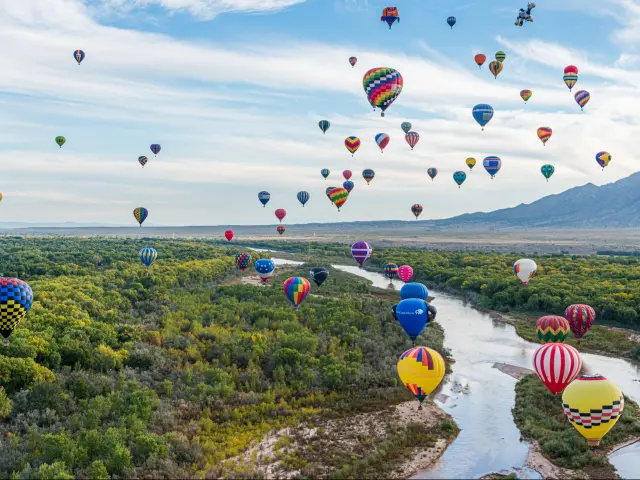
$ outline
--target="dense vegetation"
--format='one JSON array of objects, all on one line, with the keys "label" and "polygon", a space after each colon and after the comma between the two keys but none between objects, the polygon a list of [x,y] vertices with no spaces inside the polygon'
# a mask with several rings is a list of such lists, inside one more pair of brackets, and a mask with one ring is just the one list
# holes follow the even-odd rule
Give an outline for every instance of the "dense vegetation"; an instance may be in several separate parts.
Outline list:
[{"label": "dense vegetation", "polygon": [[[191,241],[8,237],[0,241],[0,272],[25,279],[33,288],[35,300],[27,319],[11,335],[9,347],[0,351],[0,429],[0,477],[35,478],[182,478],[195,475],[222,476],[252,475],[251,471],[237,471],[239,462],[225,460],[240,454],[269,430],[310,421],[319,414],[337,417],[378,408],[410,397],[403,387],[398,387],[395,366],[398,355],[411,346],[409,340],[391,318],[389,299],[372,295],[330,297],[338,291],[370,292],[365,283],[350,277],[340,289],[330,281],[322,288],[322,296],[310,296],[296,313],[283,295],[279,278],[265,288],[237,284],[232,247],[216,248],[204,242]],[[412,440],[400,430],[380,452],[380,469],[399,447],[409,452],[419,439],[432,443],[433,437],[408,425]],[[426,329],[419,342],[442,352],[443,331],[435,324]],[[159,259],[149,271],[137,259],[138,250],[144,246],[156,247]],[[303,473],[313,474],[309,461],[302,457],[294,466]],[[353,463],[352,453],[348,465],[335,465],[335,470],[354,476]],[[442,424],[448,435],[454,434],[454,426]]]},{"label": "dense vegetation", "polygon": [[[558,466],[585,471],[592,478],[616,478],[606,456],[602,454],[594,454],[584,438],[569,422],[563,412],[561,398],[552,395],[536,375],[527,375],[519,381],[516,387],[516,399],[513,411],[514,419],[524,437],[538,441],[543,454]],[[622,415],[616,424],[604,437],[599,448],[605,452],[610,447],[640,435],[640,412],[637,405],[625,396],[625,407]]]}]

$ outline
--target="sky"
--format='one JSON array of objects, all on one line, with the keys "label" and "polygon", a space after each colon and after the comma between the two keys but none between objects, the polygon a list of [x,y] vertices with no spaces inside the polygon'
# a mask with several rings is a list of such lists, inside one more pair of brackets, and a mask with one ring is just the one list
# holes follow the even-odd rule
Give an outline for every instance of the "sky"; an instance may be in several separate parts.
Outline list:
[{"label": "sky", "polygon": [[[526,7],[526,0],[395,0],[401,20],[390,29],[380,19],[385,0],[0,0],[0,160],[5,167],[0,180],[0,222],[91,222],[136,226],[131,210],[141,206],[150,210],[146,225],[277,224],[273,210],[284,207],[288,212],[283,224],[365,220],[413,219],[410,207],[417,202],[425,207],[421,219],[445,218],[464,213],[510,207],[591,182],[599,186],[626,177],[639,169],[635,137],[640,133],[640,5],[632,0],[539,0],[533,12],[534,22],[519,28],[513,25],[519,8]],[[369,68],[392,67],[402,74],[405,88],[383,118],[369,107],[362,85],[362,77]],[[326,198],[325,188],[342,185],[345,168],[354,171],[355,188],[340,213]],[[496,113],[483,132],[471,116],[474,104],[491,103]],[[400,124],[408,120],[422,137],[412,152],[406,143]],[[498,49],[507,52],[503,70],[495,80],[486,67]],[[572,94],[562,82],[563,68],[571,63],[581,70]],[[493,181],[481,164],[489,154],[502,158],[502,168]],[[592,98],[582,113],[572,95],[579,89],[589,90]],[[344,138],[357,135],[363,143],[353,158],[344,145]],[[604,171],[595,163],[596,152],[609,150],[613,159]],[[545,147],[535,134],[539,126],[551,126],[553,135]],[[373,139],[381,131],[391,136],[388,146],[382,154]],[[467,170],[467,180],[459,190],[451,177],[454,171]],[[554,164],[556,172],[547,183],[539,170],[546,163]],[[266,189],[273,197],[264,209],[256,195]],[[377,174],[368,187],[360,174],[367,167]],[[308,191],[311,198],[304,208],[296,199],[297,191]],[[473,60],[475,53],[487,54],[487,62],[480,70]],[[76,48],[87,53],[80,67],[72,57]],[[518,94],[524,88],[534,92],[526,106]],[[332,123],[325,136],[317,126],[322,118]],[[434,182],[425,174],[430,166],[440,170]],[[470,173],[464,163],[469,156],[479,163]],[[156,158],[148,149],[151,143],[163,145]],[[136,160],[141,154],[150,157],[144,170]],[[61,149],[53,141],[60,134],[68,140]],[[451,15],[458,19],[452,30],[445,21]],[[354,69],[347,63],[350,55],[359,58]],[[321,168],[331,169],[327,181],[320,174]]]}]

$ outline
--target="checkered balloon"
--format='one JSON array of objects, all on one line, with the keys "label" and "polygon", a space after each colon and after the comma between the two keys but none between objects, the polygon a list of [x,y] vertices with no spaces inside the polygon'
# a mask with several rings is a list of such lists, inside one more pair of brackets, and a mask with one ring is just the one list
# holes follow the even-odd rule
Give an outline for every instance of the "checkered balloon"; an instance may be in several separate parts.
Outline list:
[{"label": "checkered balloon", "polygon": [[4,346],[8,345],[7,339],[17,325],[21,321],[25,318],[33,303],[33,295],[32,290],[28,284],[21,279],[0,277],[0,333],[4,338]]}]

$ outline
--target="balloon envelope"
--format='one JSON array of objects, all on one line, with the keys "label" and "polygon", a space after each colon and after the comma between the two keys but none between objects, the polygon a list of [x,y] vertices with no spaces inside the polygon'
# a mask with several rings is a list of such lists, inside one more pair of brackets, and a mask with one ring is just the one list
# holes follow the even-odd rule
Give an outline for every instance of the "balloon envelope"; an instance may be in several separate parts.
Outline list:
[{"label": "balloon envelope", "polygon": [[428,315],[426,302],[423,300],[415,298],[403,299],[396,305],[395,314],[397,319],[409,337],[413,340],[424,330],[428,322]]},{"label": "balloon envelope", "polygon": [[308,280],[302,277],[291,277],[285,281],[283,285],[283,291],[293,306],[296,310],[308,294],[310,290],[310,284]]},{"label": "balloon envelope", "polygon": [[403,87],[403,79],[401,74],[392,68],[384,67],[377,67],[366,72],[363,78],[363,87],[367,96],[369,103],[382,110],[381,116],[383,116],[387,108],[397,99],[401,92]]},{"label": "balloon envelope", "polygon": [[549,390],[555,395],[563,391],[579,374],[582,364],[581,358],[578,351],[572,346],[562,343],[547,343],[536,350],[533,357],[533,364],[535,372]]},{"label": "balloon envelope", "polygon": [[231,241],[232,240],[234,236],[234,232],[231,230],[226,230],[224,234],[225,238],[229,241]]},{"label": "balloon envelope", "polygon": [[384,266],[384,276],[390,279],[397,277],[398,271],[398,266],[397,264],[389,263]]},{"label": "balloon envelope", "polygon": [[361,266],[369,259],[372,254],[372,247],[366,242],[362,241],[358,241],[353,244],[351,248],[352,257],[356,260],[357,263]]},{"label": "balloon envelope", "polygon": [[493,118],[494,112],[493,108],[487,104],[478,104],[473,108],[472,113],[473,117],[476,121],[482,127],[486,126],[488,122]]},{"label": "balloon envelope", "polygon": [[409,132],[411,130],[412,126],[413,125],[409,122],[403,122],[401,125],[401,127],[405,134]]},{"label": "balloon envelope", "polygon": [[526,285],[537,272],[537,264],[533,260],[527,259],[521,259],[516,261],[514,265],[514,271],[517,277]]},{"label": "balloon envelope", "polygon": [[151,266],[157,257],[157,251],[152,248],[149,247],[141,249],[139,253],[140,260],[147,268]]},{"label": "balloon envelope", "polygon": [[400,291],[400,295],[402,300],[409,299],[418,299],[422,300],[426,302],[429,296],[429,293],[427,288],[424,284],[420,283],[413,282],[411,283],[407,283],[403,285]]},{"label": "balloon envelope", "polygon": [[322,267],[318,267],[311,269],[310,274],[311,278],[318,287],[320,287],[324,281],[328,278],[329,274],[326,268]]},{"label": "balloon envelope", "polygon": [[263,204],[264,207],[269,202],[270,198],[270,193],[266,191],[261,191],[260,193],[259,191],[258,197],[259,201]]},{"label": "balloon envelope", "polygon": [[542,344],[553,343],[563,343],[569,334],[570,326],[567,320],[563,317],[555,315],[548,315],[539,318],[536,323],[536,334]]},{"label": "balloon envelope", "polygon": [[255,262],[254,267],[257,273],[263,282],[267,282],[268,278],[272,276],[275,270],[275,263],[270,259],[260,259]]},{"label": "balloon envelope", "polygon": [[596,312],[591,306],[583,304],[573,304],[566,308],[564,313],[564,317],[569,323],[571,329],[576,339],[582,338],[591,327],[596,319]]},{"label": "balloon envelope", "polygon": [[441,382],[445,373],[445,365],[444,360],[440,354],[434,350],[426,347],[419,346],[411,349],[403,353],[399,358],[397,366],[398,374],[402,382],[411,392],[421,404],[425,399]]},{"label": "balloon envelope", "polygon": [[33,303],[33,293],[31,288],[27,283],[22,280],[15,278],[0,277],[0,333],[4,338],[4,346],[8,345],[7,339],[18,324],[25,318]]},{"label": "balloon envelope", "polygon": [[408,282],[413,276],[413,268],[408,265],[404,265],[399,267],[398,274],[399,278],[404,282]]}]

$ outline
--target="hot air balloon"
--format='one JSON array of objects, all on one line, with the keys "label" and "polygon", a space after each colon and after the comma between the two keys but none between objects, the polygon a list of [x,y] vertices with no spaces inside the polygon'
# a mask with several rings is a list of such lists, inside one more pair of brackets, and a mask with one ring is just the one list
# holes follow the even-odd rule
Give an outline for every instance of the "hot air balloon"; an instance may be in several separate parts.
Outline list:
[{"label": "hot air balloon", "polygon": [[55,139],[56,145],[57,143],[60,148],[66,143],[66,138],[62,136],[59,136],[55,137]]},{"label": "hot air balloon", "polygon": [[0,277],[0,334],[4,337],[3,346],[8,347],[8,338],[19,323],[25,318],[33,303],[33,293],[31,288],[27,283],[22,280],[15,278]]},{"label": "hot air balloon", "polygon": [[133,215],[140,225],[140,227],[147,217],[148,215],[148,211],[146,208],[142,207],[138,207],[133,210]]},{"label": "hot air balloon", "polygon": [[260,193],[259,191],[258,197],[259,201],[263,204],[263,207],[266,207],[266,205],[270,200],[270,193],[266,191],[261,191]]},{"label": "hot air balloon", "polygon": [[429,296],[428,288],[424,284],[412,282],[413,283],[406,283],[402,287],[400,291],[400,295],[402,300],[413,298],[422,300],[426,302]]},{"label": "hot air balloon", "polygon": [[291,277],[285,281],[283,285],[283,291],[295,309],[297,309],[307,296],[310,290],[310,283],[306,278],[300,277]]},{"label": "hot air balloon", "polygon": [[76,50],[73,55],[75,60],[76,60],[78,64],[79,66],[85,57],[85,53],[81,50]]},{"label": "hot air balloon", "polygon": [[555,315],[548,315],[539,318],[536,323],[536,333],[542,344],[553,343],[563,343],[568,336],[570,330],[570,326],[566,319],[563,317]]},{"label": "hot air balloon", "polygon": [[252,257],[249,253],[243,252],[244,253],[237,254],[236,257],[236,265],[239,270],[243,271],[247,268],[250,263]]},{"label": "hot air balloon", "polygon": [[157,257],[157,252],[155,249],[148,247],[141,249],[139,253],[139,257],[142,263],[148,268],[153,264]]},{"label": "hot air balloon", "polygon": [[537,134],[540,140],[542,141],[543,145],[545,145],[552,135],[552,129],[549,127],[541,127],[537,129]]},{"label": "hot air balloon", "polygon": [[330,127],[330,122],[327,120],[320,120],[318,124],[323,134],[326,134],[326,132]]},{"label": "hot air balloon", "polygon": [[574,95],[575,100],[581,108],[583,111],[583,107],[588,103],[590,99],[590,95],[588,91],[582,90],[579,91]]},{"label": "hot air balloon", "polygon": [[354,136],[350,136],[345,139],[345,146],[349,152],[351,152],[353,156],[360,146],[360,142],[361,143],[359,138]]},{"label": "hot air balloon", "polygon": [[375,177],[375,173],[374,170],[370,169],[365,169],[364,171],[363,169],[362,175],[363,177],[367,183],[368,186],[370,182]]},{"label": "hot air balloon", "polygon": [[564,74],[563,79],[567,87],[571,90],[578,80],[578,68],[572,65],[568,65],[564,70]]},{"label": "hot air balloon", "polygon": [[523,90],[520,93],[521,98],[525,101],[525,103],[530,99],[532,95],[532,91],[527,89]]},{"label": "hot air balloon", "polygon": [[401,124],[401,128],[405,134],[409,132],[411,130],[412,126],[413,125],[409,122],[404,122]]},{"label": "hot air balloon", "polygon": [[555,170],[554,166],[550,164],[546,164],[541,167],[541,172],[544,177],[548,180],[553,174]]},{"label": "hot air balloon", "polygon": [[576,339],[581,339],[592,326],[596,318],[596,312],[591,306],[584,304],[573,304],[566,308],[564,313],[564,317],[569,323],[571,329]]},{"label": "hot air balloon", "polygon": [[384,276],[392,280],[396,277],[397,277],[398,271],[398,266],[397,264],[389,263],[384,266]]},{"label": "hot air balloon", "polygon": [[138,159],[139,163],[144,167],[148,161],[148,158],[145,156],[139,156]]},{"label": "hot air balloon", "polygon": [[420,137],[418,133],[416,132],[411,131],[405,135],[405,139],[407,143],[408,143],[412,150],[419,141]]},{"label": "hot air balloon", "polygon": [[231,241],[234,237],[234,232],[231,230],[226,230],[224,233],[225,238],[229,241]]},{"label": "hot air balloon", "polygon": [[349,58],[349,62],[352,67],[354,67],[357,62],[357,58],[352,56],[352,57]]},{"label": "hot air balloon", "polygon": [[398,271],[398,275],[401,280],[406,283],[407,282],[413,277],[413,268],[408,265],[404,265],[399,267]]},{"label": "hot air balloon", "polygon": [[324,281],[328,278],[329,274],[327,269],[323,267],[317,267],[310,270],[310,274],[311,278],[318,287],[320,287]]},{"label": "hot air balloon", "polygon": [[483,131],[485,127],[492,118],[494,114],[494,110],[490,105],[486,104],[478,104],[473,108],[472,113],[473,117],[482,128]]},{"label": "hot air balloon", "polygon": [[343,188],[349,193],[353,190],[354,186],[354,182],[348,180],[348,181],[343,182]]},{"label": "hot air balloon", "polygon": [[457,21],[455,17],[451,16],[447,18],[447,22],[448,24],[451,28],[452,29],[456,22]]},{"label": "hot air balloon", "polygon": [[503,68],[503,64],[501,62],[497,61],[491,61],[489,65],[489,69],[496,79],[497,79],[497,77],[501,72]]},{"label": "hot air balloon", "polygon": [[514,263],[514,271],[517,277],[521,280],[524,285],[527,285],[529,281],[533,278],[537,271],[537,264],[533,260],[527,259],[520,259]]},{"label": "hot air balloon", "polygon": [[341,173],[343,173],[343,178],[344,176],[345,180],[349,180],[352,176],[353,174],[351,170],[345,170]]},{"label": "hot air balloon", "polygon": [[285,226],[279,225],[276,228],[277,231],[281,236],[286,230]]},{"label": "hot air balloon", "polygon": [[536,350],[533,357],[533,364],[535,372],[549,390],[556,396],[565,389],[579,374],[582,364],[581,358],[579,352],[572,346],[562,343],[547,343]]},{"label": "hot air balloon", "polygon": [[297,197],[298,201],[302,204],[303,208],[310,198],[310,196],[308,192],[304,191],[300,191],[299,193],[298,191]]},{"label": "hot air balloon", "polygon": [[366,242],[362,241],[358,241],[352,245],[351,250],[352,256],[360,266],[362,268],[363,264],[369,259],[372,254],[372,247]]},{"label": "hot air balloon", "polygon": [[479,67],[480,70],[481,68],[481,66],[485,63],[486,59],[486,56],[483,54],[476,54],[474,58],[475,61]]},{"label": "hot air balloon", "polygon": [[285,217],[287,213],[285,209],[280,208],[275,210],[275,215],[279,220],[280,222],[280,224]]},{"label": "hot air balloon", "polygon": [[330,195],[331,191],[335,189],[337,187],[327,187],[326,191],[325,191],[327,198],[328,198],[333,202],[331,199]]},{"label": "hot air balloon", "polygon": [[500,169],[502,163],[500,158],[496,156],[487,156],[483,161],[483,165],[486,171],[491,175],[491,179],[493,179]]},{"label": "hot air balloon", "polygon": [[415,342],[416,338],[422,333],[428,322],[428,315],[426,302],[423,300],[415,298],[408,298],[410,299],[401,300],[395,307],[395,317],[412,341]]},{"label": "hot air balloon", "polygon": [[403,383],[420,403],[419,410],[422,410],[422,404],[426,398],[441,382],[445,374],[445,364],[441,355],[436,351],[426,347],[419,346],[411,349],[403,353],[399,358],[397,367],[399,376]]},{"label": "hot air balloon", "polygon": [[497,51],[495,55],[495,60],[501,63],[506,59],[506,55],[505,52],[501,51]]},{"label": "hot air balloon", "polygon": [[324,178],[325,180],[330,174],[330,170],[325,168],[321,170],[321,174]]},{"label": "hot air balloon", "polygon": [[568,74],[572,73],[576,75],[580,74],[579,73],[578,69],[576,66],[570,65],[564,68],[564,74]]},{"label": "hot air balloon", "polygon": [[438,172],[437,168],[433,168],[433,167],[427,169],[427,172],[428,176],[433,180],[437,176]]},{"label": "hot air balloon", "polygon": [[161,149],[161,146],[158,144],[153,144],[151,145],[150,146],[150,150],[157,156]]},{"label": "hot air balloon", "polygon": [[624,409],[624,396],[616,385],[601,375],[585,376],[579,377],[566,388],[562,396],[563,409],[565,414],[571,423],[582,436],[586,438],[588,445],[594,448],[599,446],[601,440],[616,424]]},{"label": "hot air balloon", "polygon": [[596,160],[603,170],[608,165],[612,158],[611,154],[609,152],[603,151],[596,154]]},{"label": "hot air balloon", "polygon": [[471,157],[470,157],[465,160],[466,165],[469,167],[470,171],[471,171],[476,164],[477,163],[475,158]]},{"label": "hot air balloon", "polygon": [[341,187],[337,187],[332,189],[329,194],[329,197],[333,204],[337,207],[339,212],[340,209],[348,199],[349,193],[346,189]]},{"label": "hot air balloon", "polygon": [[466,179],[466,173],[461,171],[458,171],[454,172],[453,177],[454,181],[458,184],[459,188],[463,184]]},{"label": "hot air balloon", "polygon": [[270,277],[274,274],[275,268],[275,263],[270,259],[260,259],[255,262],[254,267],[258,275],[263,283],[266,283]]},{"label": "hot air balloon", "polygon": [[398,11],[397,7],[385,7],[382,13],[381,20],[387,23],[390,30],[392,25],[396,20],[399,24],[400,19],[398,15]]},{"label": "hot air balloon", "polygon": [[383,153],[384,148],[389,144],[390,138],[388,134],[384,133],[380,133],[375,136],[375,140],[378,146],[381,150],[381,153]]},{"label": "hot air balloon", "polygon": [[374,105],[382,110],[381,115],[384,117],[386,109],[395,101],[401,92],[403,87],[403,79],[401,74],[392,68],[384,67],[377,67],[369,70],[363,77],[363,86],[370,104]]},{"label": "hot air balloon", "polygon": [[422,213],[423,209],[422,205],[416,204],[414,204],[411,208],[411,212],[415,215],[416,219],[418,218],[421,213]]}]

